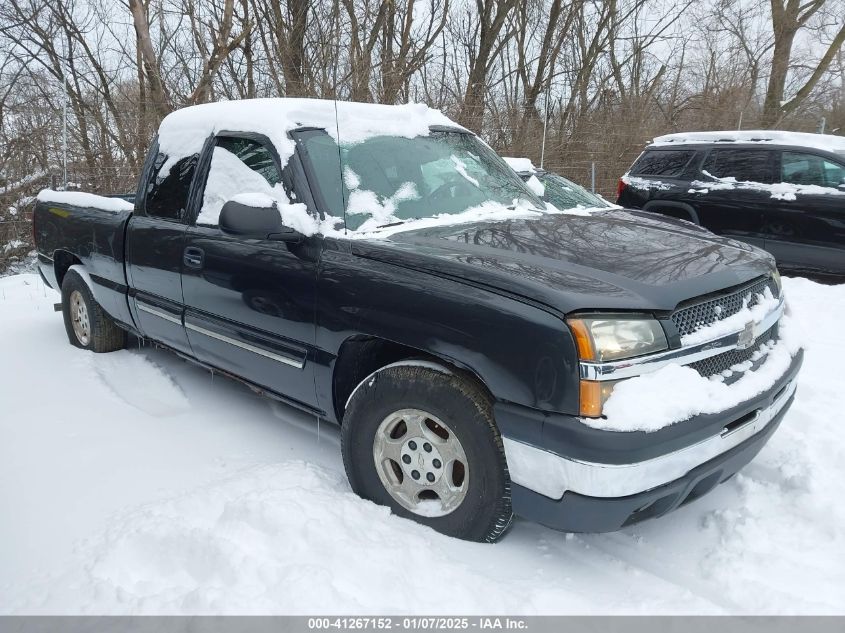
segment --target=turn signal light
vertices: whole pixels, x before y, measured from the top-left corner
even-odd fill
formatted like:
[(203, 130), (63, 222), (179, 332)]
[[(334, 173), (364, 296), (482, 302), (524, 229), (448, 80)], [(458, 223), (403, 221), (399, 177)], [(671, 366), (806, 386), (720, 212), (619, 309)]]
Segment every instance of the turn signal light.
[(585, 322), (579, 319), (574, 319), (567, 321), (570, 327), (576, 340), (580, 360), (595, 360), (596, 356), (593, 344), (593, 339)]
[(601, 383), (594, 381), (581, 380), (580, 385), (580, 414), (584, 417), (599, 417), (602, 411), (601, 392)]
[(600, 381), (580, 380), (580, 415), (583, 417), (600, 417), (603, 413), (603, 406), (612, 393), (615, 385), (618, 381)]

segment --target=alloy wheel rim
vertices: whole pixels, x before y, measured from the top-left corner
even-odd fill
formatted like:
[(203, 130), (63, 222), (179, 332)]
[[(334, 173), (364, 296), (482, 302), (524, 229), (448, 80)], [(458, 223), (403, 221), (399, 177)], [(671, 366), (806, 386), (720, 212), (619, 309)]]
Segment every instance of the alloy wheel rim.
[(373, 456), (377, 472), (382, 484), (393, 499), (403, 507), (416, 515), (430, 517), (445, 516), (458, 508), (466, 497), (470, 473), (465, 452), (455, 433), (440, 419), (428, 412), (418, 409), (402, 409), (388, 415), (378, 427), (373, 444)]
[(87, 306), (82, 295), (79, 291), (75, 290), (70, 294), (70, 314), (74, 333), (78, 340), (83, 346), (87, 346), (90, 341), (90, 323)]

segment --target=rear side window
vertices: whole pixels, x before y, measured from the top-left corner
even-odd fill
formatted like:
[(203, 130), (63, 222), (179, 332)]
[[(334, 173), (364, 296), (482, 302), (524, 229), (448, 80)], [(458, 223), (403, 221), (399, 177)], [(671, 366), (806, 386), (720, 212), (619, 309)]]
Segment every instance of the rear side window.
[(629, 172), (633, 175), (639, 175), (673, 177), (679, 177), (695, 152), (691, 150), (651, 150), (645, 152), (636, 162)]
[(738, 181), (768, 183), (772, 183), (772, 150), (766, 150), (733, 148), (727, 149), (714, 149), (710, 151), (702, 166), (702, 171), (717, 178), (733, 178)]
[(839, 164), (816, 155), (798, 152), (783, 152), (781, 164), (781, 182), (803, 185), (814, 185), (825, 187), (835, 188), (845, 182), (845, 167)]
[(160, 152), (155, 160), (145, 196), (145, 212), (147, 216), (157, 217), (174, 220), (181, 220), (184, 216), (188, 195), (198, 159), (196, 154), (182, 159), (169, 168), (166, 174), (160, 173), (167, 160), (167, 156)]

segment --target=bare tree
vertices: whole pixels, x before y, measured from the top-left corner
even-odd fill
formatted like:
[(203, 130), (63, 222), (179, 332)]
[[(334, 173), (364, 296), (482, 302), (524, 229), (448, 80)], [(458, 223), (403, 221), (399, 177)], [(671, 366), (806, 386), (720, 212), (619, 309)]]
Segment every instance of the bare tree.
[(158, 56), (155, 50), (150, 33), (148, 6), (141, 0), (127, 0), (136, 35), (136, 42), (143, 73), (145, 91), (149, 96), (149, 102), (159, 119), (167, 115), (172, 109), (170, 97), (161, 75)]
[(430, 0), (427, 9), (427, 17), (421, 21), (422, 26), (415, 28), (415, 0), (405, 0), (403, 7), (395, 0), (390, 0), (387, 4), (387, 12), (383, 25), (381, 48), (381, 75), (382, 79), (379, 101), (383, 103), (395, 103), (403, 90), (407, 96), (409, 81), (422, 67), (430, 57), (431, 52), (446, 24), (449, 8), (449, 0)]
[(499, 51), (516, 32), (509, 22), (510, 13), (519, 5), (519, 0), (476, 0), (476, 14), (466, 16), (464, 28), (471, 36), (465, 40), (464, 46), (470, 60), (468, 77), (458, 119), (461, 124), (476, 131), (481, 131), (486, 97), (488, 75)]
[(787, 76), (791, 66), (793, 47), (796, 36), (824, 6), (825, 0), (771, 0), (771, 16), (774, 40), (770, 72), (763, 109), (763, 122), (771, 126), (779, 122), (783, 116), (794, 111), (809, 95), (845, 43), (845, 18), (839, 14), (840, 26), (808, 77), (789, 99), (784, 99)]

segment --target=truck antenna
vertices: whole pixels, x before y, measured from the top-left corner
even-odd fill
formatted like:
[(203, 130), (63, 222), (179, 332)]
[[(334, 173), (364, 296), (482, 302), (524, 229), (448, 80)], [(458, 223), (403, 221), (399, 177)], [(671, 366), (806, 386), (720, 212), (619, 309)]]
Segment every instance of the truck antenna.
[(551, 83), (551, 75), (547, 86), (545, 105), (543, 132), (541, 148), (540, 169), (543, 169), (544, 165), (545, 151), (549, 110), (550, 89)]

